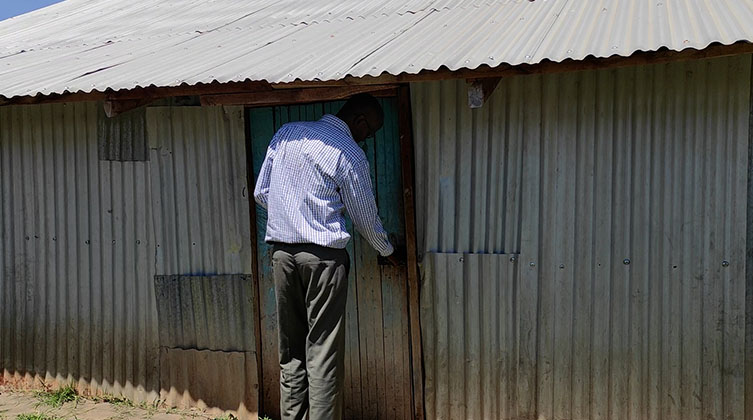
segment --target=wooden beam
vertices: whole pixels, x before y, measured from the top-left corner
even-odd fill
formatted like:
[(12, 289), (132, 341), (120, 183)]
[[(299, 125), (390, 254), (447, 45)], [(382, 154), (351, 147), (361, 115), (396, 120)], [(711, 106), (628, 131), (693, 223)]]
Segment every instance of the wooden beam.
[(397, 96), (397, 86), (383, 85), (365, 85), (363, 86), (347, 86), (282, 90), (244, 93), (234, 93), (215, 95), (201, 95), (201, 102), (203, 106), (224, 105), (268, 106), (310, 103), (344, 99), (359, 93), (370, 93), (380, 97)]
[(408, 282), (408, 299), (411, 351), (413, 390), (411, 397), (414, 410), (414, 419), (421, 420), (425, 419), (424, 404), (424, 380), (423, 357), (420, 322), (419, 275), (418, 271), (415, 208), (415, 201), (413, 192), (414, 184), (414, 171), (413, 167), (414, 153), (412, 130), (412, 112), (409, 86), (405, 85), (400, 87), (398, 91), (399, 135), (401, 151), (401, 159), (404, 213), (406, 236), (406, 262)]
[(483, 78), (481, 79), (468, 79), (468, 104), (470, 108), (480, 108), (489, 98), (502, 78)]
[(111, 118), (126, 112), (146, 105), (154, 101), (154, 98), (144, 97), (145, 98), (133, 99), (107, 99), (103, 104), (104, 110), (107, 117)]
[(182, 96), (196, 96), (208, 94), (222, 94), (227, 93), (272, 91), (273, 89), (269, 83), (255, 81), (253, 82), (239, 82), (199, 84), (191, 86), (185, 85), (170, 87), (153, 87), (137, 88), (129, 90), (83, 93), (82, 92), (18, 97), (7, 99), (0, 97), (0, 106), (7, 105), (29, 105), (50, 103), (114, 100), (130, 100), (148, 98), (154, 100), (171, 97)]

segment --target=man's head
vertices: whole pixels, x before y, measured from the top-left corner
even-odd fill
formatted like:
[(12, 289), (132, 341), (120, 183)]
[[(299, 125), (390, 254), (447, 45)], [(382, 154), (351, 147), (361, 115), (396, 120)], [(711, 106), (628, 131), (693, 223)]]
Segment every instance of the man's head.
[(382, 108), (376, 98), (369, 94), (363, 93), (351, 96), (337, 114), (337, 117), (344, 121), (349, 127), (355, 141), (360, 142), (372, 136), (382, 127), (384, 119), (384, 114)]

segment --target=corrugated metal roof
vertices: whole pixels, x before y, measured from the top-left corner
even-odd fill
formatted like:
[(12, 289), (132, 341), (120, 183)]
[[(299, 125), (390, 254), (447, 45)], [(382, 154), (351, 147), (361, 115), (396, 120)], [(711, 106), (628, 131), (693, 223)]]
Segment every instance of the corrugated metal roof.
[(664, 47), (677, 51), (689, 48), (702, 49), (715, 42), (726, 44), (753, 40), (753, 2), (741, 0), (598, 0), (577, 2), (570, 0), (353, 0), (349, 1), (323, 0), (313, 2), (250, 0), (167, 0), (156, 3), (148, 0), (70, 0), (0, 23), (0, 95), (8, 97), (58, 93), (130, 89), (136, 87), (258, 80), (273, 82), (333, 80), (351, 76), (414, 74), (422, 70), (476, 68), (482, 65), (537, 63), (546, 60), (582, 59), (588, 57), (627, 56), (637, 51), (652, 51)]

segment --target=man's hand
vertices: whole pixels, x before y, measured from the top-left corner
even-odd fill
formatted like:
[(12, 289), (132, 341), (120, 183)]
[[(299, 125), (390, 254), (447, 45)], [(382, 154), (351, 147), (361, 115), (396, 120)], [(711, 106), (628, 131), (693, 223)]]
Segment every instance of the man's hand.
[(386, 257), (378, 256), (378, 265), (386, 265), (395, 267), (404, 266), (406, 263), (406, 250), (404, 246), (396, 246), (392, 254)]

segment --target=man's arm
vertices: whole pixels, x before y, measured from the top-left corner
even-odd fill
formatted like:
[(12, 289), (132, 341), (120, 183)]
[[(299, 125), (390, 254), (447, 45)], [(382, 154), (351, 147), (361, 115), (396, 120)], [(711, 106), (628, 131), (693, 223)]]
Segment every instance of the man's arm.
[(340, 187), (340, 194), (344, 204), (356, 228), (382, 256), (390, 256), (394, 250), (386, 232), (379, 217), (372, 189), (369, 171), (368, 162), (364, 160), (347, 170), (344, 174), (342, 183)]
[(271, 141), (266, 153), (255, 187), (254, 194), (255, 201), (264, 208), (267, 209), (268, 197), (270, 186), (270, 178), (277, 140), (277, 133)]

